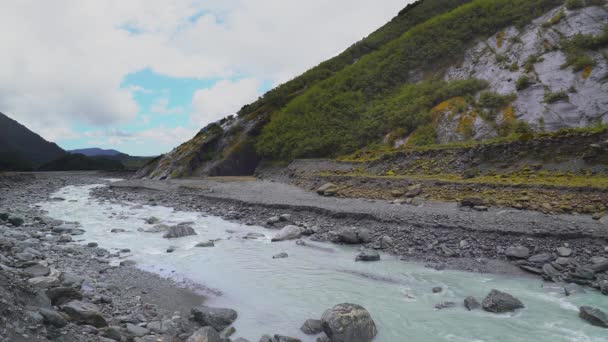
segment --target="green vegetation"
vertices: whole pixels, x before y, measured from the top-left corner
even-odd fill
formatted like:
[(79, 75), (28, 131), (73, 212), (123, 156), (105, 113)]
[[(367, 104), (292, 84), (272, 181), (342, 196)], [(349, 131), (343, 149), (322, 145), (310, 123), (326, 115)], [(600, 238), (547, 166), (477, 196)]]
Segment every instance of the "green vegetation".
[(356, 62), (364, 56), (379, 50), (388, 43), (398, 38), (406, 31), (436, 16), (450, 11), (463, 4), (470, 2), (472, 0), (422, 0), (409, 5), (387, 24), (371, 34), (366, 38), (353, 45), (339, 55), (324, 62), (306, 72), (300, 76), (269, 91), (254, 103), (246, 105), (238, 112), (239, 116), (250, 115), (254, 116), (261, 113), (277, 110), (286, 105), (289, 101), (317, 83), (330, 77)]
[(546, 90), (544, 96), (544, 101), (549, 104), (554, 103), (560, 101), (567, 101), (569, 98), (568, 92), (564, 91), (553, 92), (549, 90)]
[(562, 9), (554, 16), (547, 22), (543, 23), (542, 27), (546, 28), (550, 27), (559, 23), (565, 16), (566, 15), (564, 10)]
[(599, 6), (605, 4), (606, 0), (567, 0), (565, 4), (567, 9), (572, 10), (577, 9), (588, 6)]
[(533, 83), (529, 76), (524, 74), (525, 75), (520, 76), (516, 82), (516, 89), (519, 91), (526, 89)]
[(503, 95), (493, 92), (486, 91), (481, 93), (478, 102), (479, 105), (484, 108), (495, 109), (501, 109), (505, 107), (516, 99), (516, 94)]
[(580, 71), (586, 68), (591, 68), (595, 66), (596, 62), (592, 57), (588, 55), (588, 51), (596, 51), (607, 46), (608, 46), (608, 26), (606, 26), (602, 34), (596, 36), (590, 35), (578, 34), (562, 43), (562, 47), (567, 56), (566, 63), (561, 67), (565, 68), (571, 66), (573, 67), (574, 71)]
[(264, 157), (272, 159), (291, 159), (301, 157), (333, 156), (348, 153), (378, 140), (391, 131), (402, 128), (409, 132), (432, 123), (431, 108), (453, 96), (469, 96), (482, 89), (482, 82), (474, 80), (447, 83), (443, 82), (429, 81), (418, 84), (406, 84), (412, 71), (425, 70), (432, 74), (443, 65), (448, 65), (458, 56), (479, 36), (489, 36), (510, 25), (523, 26), (534, 18), (563, 3), (563, 0), (475, 0), (446, 13), (436, 16), (410, 29), (397, 38), (322, 81), (306, 89), (279, 111), (272, 114), (271, 122), (265, 127), (257, 143), (258, 152)]

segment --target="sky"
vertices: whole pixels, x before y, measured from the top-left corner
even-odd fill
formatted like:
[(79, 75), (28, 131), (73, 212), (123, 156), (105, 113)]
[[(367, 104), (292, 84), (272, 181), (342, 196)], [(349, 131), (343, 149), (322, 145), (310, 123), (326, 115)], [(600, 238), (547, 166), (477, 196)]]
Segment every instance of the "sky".
[(205, 125), (234, 113), (244, 105), (253, 101), (265, 92), (344, 50), (394, 17), (410, 0), (179, 0), (19, 0), (0, 0), (2, 4), (0, 14), (0, 111), (65, 149), (95, 147), (116, 149), (132, 155), (157, 155), (168, 151), (191, 138)]

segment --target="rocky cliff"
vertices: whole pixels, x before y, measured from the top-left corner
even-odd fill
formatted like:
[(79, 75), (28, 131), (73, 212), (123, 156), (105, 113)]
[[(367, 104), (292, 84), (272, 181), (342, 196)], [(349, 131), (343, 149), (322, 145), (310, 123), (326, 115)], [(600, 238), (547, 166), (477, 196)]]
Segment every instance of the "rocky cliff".
[(159, 179), (207, 175), (251, 175), (261, 159), (289, 161), (294, 158), (334, 157), (369, 148), (415, 148), (422, 145), (485, 140), (523, 135), (528, 138), (535, 133), (574, 128), (597, 127), (608, 123), (608, 8), (605, 1), (596, 0), (576, 1), (543, 0), (521, 1), (489, 0), (457, 1), (425, 0), (409, 6), (389, 23), (340, 55), (312, 69), (301, 76), (274, 89), (254, 103), (245, 106), (238, 114), (203, 128), (194, 138), (139, 170), (137, 177)]

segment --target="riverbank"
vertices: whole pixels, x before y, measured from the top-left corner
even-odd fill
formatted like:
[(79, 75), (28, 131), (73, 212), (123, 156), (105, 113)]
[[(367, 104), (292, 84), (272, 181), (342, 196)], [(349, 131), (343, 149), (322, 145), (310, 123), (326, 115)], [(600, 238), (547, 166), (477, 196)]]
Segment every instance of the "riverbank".
[[(606, 235), (599, 222), (582, 215), (547, 215), (532, 211), (506, 211), (493, 209), (483, 212), (446, 203), (425, 203), (421, 206), (394, 205), (388, 201), (323, 197), (283, 183), (244, 178), (216, 178), (163, 181), (126, 180), (91, 190), (93, 198), (79, 197), (85, 209), (86, 201), (97, 202), (100, 217), (117, 219), (116, 223), (128, 222), (121, 212), (133, 214), (137, 207), (149, 209), (167, 207), (190, 212), (198, 217), (217, 216), (249, 226), (263, 226), (270, 229), (266, 234), (272, 236), (288, 225), (296, 225), (310, 235), (309, 240), (257, 246), (267, 253), (276, 253), (280, 249), (289, 250), (289, 260), (298, 261), (297, 248), (317, 247), (314, 241), (332, 241), (344, 243), (347, 232), (367, 230), (369, 237), (356, 242), (358, 247), (380, 251), (382, 255), (397, 255), (403, 260), (420, 262), (432, 269), (455, 269), (475, 272), (504, 274), (495, 285), (505, 284), (507, 280), (529, 282), (518, 277), (538, 273), (548, 280), (557, 281), (556, 286), (548, 285), (548, 291), (573, 292), (572, 282), (600, 289), (605, 272), (592, 272), (593, 279), (580, 277), (589, 273), (583, 273), (606, 256)], [(64, 186), (98, 184), (105, 178), (124, 177), (120, 175), (58, 173), (54, 174), (20, 174), (12, 182), (0, 177), (1, 202), (0, 211), (25, 218), (25, 224), (18, 227), (0, 223), (3, 238), (15, 239), (12, 246), (3, 249), (1, 264), (8, 266), (1, 272), (12, 284), (2, 296), (10, 304), (6, 316), (20, 323), (13, 325), (4, 320), (3, 334), (8, 341), (44, 339), (61, 335), (68, 341), (99, 341), (108, 329), (72, 324), (56, 329), (44, 315), (38, 324), (33, 319), (37, 310), (29, 309), (47, 304), (36, 302), (35, 292), (26, 302), (11, 302), (11, 297), (29, 298), (17, 293), (35, 290), (32, 286), (22, 285), (33, 276), (22, 274), (31, 262), (41, 265), (53, 275), (54, 270), (85, 277), (80, 292), (85, 302), (95, 304), (103, 318), (120, 333), (121, 338), (139, 341), (162, 341), (185, 340), (200, 326), (189, 319), (189, 310), (205, 299), (186, 288), (190, 283), (178, 284), (130, 266), (114, 267), (107, 263), (113, 260), (128, 260), (131, 253), (121, 248), (109, 251), (71, 243), (61, 234), (48, 237), (59, 222), (45, 218), (32, 204), (49, 200), (50, 194)], [(420, 295), (420, 302), (441, 277), (440, 272), (430, 274), (420, 289), (390, 294), (390, 300), (403, 297), (410, 301), (411, 291)], [(391, 284), (395, 277), (376, 278), (373, 272), (353, 274), (345, 271), (342, 276), (355, 276), (363, 282), (370, 281)], [(475, 294), (468, 289), (455, 292), (445, 291), (450, 299), (482, 294), (490, 288), (481, 287)], [(40, 252), (30, 261), (19, 261), (17, 255), (29, 247)], [(213, 264), (197, 249), (195, 264), (204, 261), (211, 269)], [(531, 313), (542, 304), (534, 297), (525, 297), (525, 302), (534, 303)], [(167, 332), (153, 330), (163, 323), (177, 329)], [(426, 302), (419, 313), (433, 315), (433, 309)], [(135, 226), (125, 226), (127, 236), (137, 236)], [(69, 207), (70, 197), (50, 199)], [(190, 247), (178, 245), (177, 252), (188, 256)], [(224, 251), (220, 246), (209, 250), (215, 256)], [(285, 327), (287, 334), (298, 329), (293, 323)], [(388, 271), (399, 267), (389, 261)], [(230, 241), (232, 233), (226, 233), (225, 242)], [(348, 257), (347, 263), (355, 263), (353, 255)], [(135, 334), (144, 333), (145, 337), (135, 339)], [(224, 233), (222, 226), (214, 228)], [(106, 238), (122, 236), (117, 233)], [(322, 313), (314, 311), (309, 317)], [(115, 209), (108, 203), (117, 203)], [(432, 302), (440, 299), (426, 298)], [(69, 238), (78, 241), (76, 235)], [(205, 284), (204, 276), (199, 282)]]
[[(51, 193), (65, 186), (105, 182), (101, 178), (120, 177), (125, 175), (93, 173), (61, 172), (59, 173), (7, 174), (0, 176), (0, 212), (9, 215), (9, 222), (0, 220), (0, 298), (2, 304), (2, 317), (0, 321), (0, 341), (115, 341), (140, 339), (145, 331), (147, 336), (143, 341), (172, 341), (176, 336), (184, 340), (200, 327), (188, 319), (191, 308), (203, 303), (204, 297), (188, 287), (188, 283), (180, 283), (140, 270), (127, 262), (118, 267), (110, 266), (111, 260), (129, 260), (129, 251), (104, 250), (91, 241), (88, 245), (77, 243), (80, 235), (58, 234), (59, 227), (65, 226), (60, 222), (46, 217), (35, 204), (48, 200)], [(69, 309), (62, 309), (62, 305), (75, 300), (76, 312), (68, 313)]]
[[(448, 267), (467, 271), (518, 274), (531, 273), (558, 281), (574, 281), (598, 288), (600, 280), (571, 279), (569, 274), (603, 260), (608, 253), (608, 226), (585, 215), (550, 215), (534, 211), (510, 210), (490, 208), (486, 211), (480, 211), (450, 203), (427, 202), (419, 206), (393, 204), (389, 201), (362, 199), (324, 197), (297, 187), (278, 182), (228, 178), (207, 178), (164, 181), (132, 180), (114, 183), (110, 189), (101, 189), (95, 194), (114, 200), (147, 201), (184, 210), (194, 210), (247, 224), (279, 229), (291, 223), (314, 229), (311, 239), (319, 241), (331, 241), (333, 233), (345, 227), (368, 229), (372, 237), (363, 247), (381, 249), (399, 256), (404, 260), (422, 262), (439, 269)], [(287, 221), (269, 224), (269, 219), (284, 214), (291, 218)], [(542, 271), (546, 263), (560, 268), (551, 274)], [(391, 246), (379, 244), (384, 236), (392, 240)]]

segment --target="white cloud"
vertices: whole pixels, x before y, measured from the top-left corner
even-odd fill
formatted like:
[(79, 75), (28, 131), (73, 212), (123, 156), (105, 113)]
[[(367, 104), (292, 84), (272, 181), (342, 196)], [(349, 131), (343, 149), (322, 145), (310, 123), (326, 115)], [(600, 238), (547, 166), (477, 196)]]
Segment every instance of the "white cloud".
[[(411, 0), (385, 0), (381, 2), (369, 0), (310, 0), (305, 2), (293, 0), (183, 0), (179, 1), (151, 0), (56, 0), (52, 1), (23, 0), (5, 1), (0, 12), (0, 39), (3, 48), (0, 57), (0, 109), (50, 140), (61, 139), (76, 124), (86, 124), (100, 127), (119, 126), (133, 123), (140, 109), (134, 98), (134, 93), (145, 91), (141, 86), (122, 86), (126, 75), (147, 68), (169, 76), (184, 77), (231, 79), (245, 76), (250, 83), (223, 81), (207, 92), (198, 92), (193, 101), (201, 114), (196, 122), (202, 124), (221, 113), (233, 112), (252, 98), (254, 80), (285, 81), (339, 52), (386, 22)], [(232, 94), (222, 93), (222, 85), (233, 90)]]
[(174, 115), (183, 114), (184, 110), (181, 106), (173, 107), (169, 107), (169, 99), (165, 97), (160, 97), (151, 105), (150, 110), (153, 113), (157, 114), (170, 115)]
[(255, 79), (243, 79), (236, 81), (224, 80), (217, 83), (211, 88), (197, 90), (193, 97), (193, 105), (195, 112), (192, 117), (193, 121), (197, 123), (200, 127), (208, 123), (218, 120), (228, 115), (235, 114), (243, 105), (253, 101), (260, 95), (260, 90), (261, 83)]

